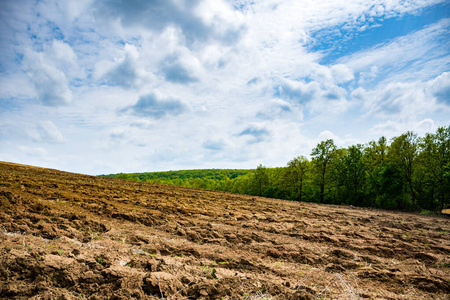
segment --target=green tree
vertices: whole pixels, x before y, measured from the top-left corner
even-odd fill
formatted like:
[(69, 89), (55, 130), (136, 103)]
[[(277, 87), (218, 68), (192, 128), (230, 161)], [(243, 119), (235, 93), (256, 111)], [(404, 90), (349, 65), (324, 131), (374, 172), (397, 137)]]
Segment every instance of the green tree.
[(389, 147), (387, 143), (387, 139), (383, 136), (377, 141), (372, 141), (368, 143), (364, 150), (363, 163), (364, 161), (366, 179), (365, 180), (364, 189), (364, 193), (363, 206), (376, 206), (376, 200), (378, 196), (380, 191), (381, 182), (381, 173), (384, 168), (387, 161), (387, 155)]
[(265, 192), (269, 185), (269, 177), (267, 172), (267, 168), (261, 164), (260, 164), (257, 168), (254, 173), (252, 185), (253, 187), (254, 194), (258, 196), (263, 196)]
[(419, 156), (421, 164), (420, 166), (420, 170), (424, 178), (427, 178), (430, 191), (423, 192), (428, 196), (429, 201), (427, 201), (431, 209), (434, 209), (434, 201), (435, 195), (437, 196), (439, 208), (442, 209), (448, 201), (449, 203), (450, 185), (447, 178), (448, 167), (450, 166), (450, 126), (438, 128), (435, 134), (428, 133), (421, 139), (419, 144), (421, 151)]
[(121, 173), (117, 175), (116, 178), (121, 179), (131, 180), (132, 179), (130, 175), (131, 174), (127, 174)]
[(347, 149), (343, 148), (337, 148), (334, 152), (332, 164), (330, 164), (330, 168), (328, 178), (328, 187), (327, 198), (326, 202), (329, 203), (340, 204), (348, 202), (348, 196), (345, 196), (345, 183), (346, 177), (345, 175), (346, 171), (345, 158)]
[(381, 208), (390, 209), (396, 208), (403, 209), (406, 207), (406, 202), (403, 193), (405, 185), (405, 178), (402, 171), (399, 166), (399, 165), (391, 162), (387, 162), (382, 165), (379, 180), (379, 190), (376, 199), (376, 206)]
[(361, 200), (362, 194), (362, 189), (364, 184), (365, 176), (365, 166), (363, 160), (363, 146), (359, 144), (358, 145), (349, 147), (347, 158), (348, 168), (348, 174), (350, 186), (352, 190), (352, 196), (354, 205), (359, 205)]
[(402, 172), (408, 186), (411, 198), (413, 208), (417, 208), (417, 202), (414, 185), (414, 174), (416, 170), (416, 159), (418, 155), (418, 141), (417, 134), (410, 131), (399, 136), (394, 138), (390, 146), (388, 154), (390, 161), (397, 164)]
[(365, 179), (365, 166), (363, 160), (363, 146), (359, 144), (351, 146), (346, 149), (343, 149), (342, 154), (337, 156), (336, 162), (333, 169), (333, 173), (339, 194), (339, 201), (335, 201), (355, 205), (360, 205), (363, 198), (363, 186)]
[(297, 201), (303, 201), (304, 187), (305, 183), (307, 174), (309, 171), (309, 162), (307, 158), (303, 156), (300, 156), (295, 158), (288, 162), (287, 166), (281, 176), (283, 182), (283, 186), (284, 186), (289, 190), (293, 192)]
[(319, 201), (324, 204), (324, 199), (325, 193), (328, 183), (328, 174), (334, 159), (336, 155), (336, 146), (331, 138), (327, 140), (320, 142), (312, 151), (311, 155), (313, 164), (315, 169), (317, 178), (317, 182), (319, 189)]

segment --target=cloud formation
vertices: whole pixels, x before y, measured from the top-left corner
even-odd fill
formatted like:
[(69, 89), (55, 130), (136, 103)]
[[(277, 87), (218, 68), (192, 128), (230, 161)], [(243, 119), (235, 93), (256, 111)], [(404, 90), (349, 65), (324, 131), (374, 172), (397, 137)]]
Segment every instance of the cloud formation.
[(141, 78), (145, 76), (142, 71), (140, 72), (138, 65), (139, 54), (135, 46), (126, 44), (124, 50), (123, 57), (117, 59), (113, 62), (109, 61), (103, 61), (97, 64), (97, 77), (102, 78), (110, 85), (115, 85), (120, 86), (125, 88), (129, 88), (139, 85)]
[(430, 86), (430, 90), (433, 96), (435, 96), (438, 101), (445, 104), (450, 105), (450, 73), (446, 72), (445, 72), (440, 75), (431, 81)]
[(43, 121), (38, 124), (38, 129), (40, 140), (51, 143), (60, 143), (64, 142), (64, 140), (63, 136), (57, 127), (53, 122), (49, 121)]
[(250, 137), (250, 139), (248, 139), (248, 143), (257, 143), (261, 142), (269, 136), (270, 134), (269, 130), (266, 129), (263, 125), (259, 124), (253, 124), (247, 127), (238, 134), (238, 136), (243, 137)]
[[(69, 83), (65, 73), (57, 67), (57, 62), (64, 62), (64, 60), (51, 60), (48, 54), (43, 52), (37, 53), (38, 52), (29, 51), (26, 56), (28, 75), (34, 85), (37, 95), (37, 97), (42, 104), (50, 106), (66, 105), (72, 101), (72, 92), (69, 87)], [(59, 45), (56, 42), (55, 45)]]
[(307, 102), (313, 99), (320, 91), (320, 84), (315, 81), (307, 83), (300, 81), (295, 81), (287, 79), (284, 79), (278, 87), (277, 93), (282, 97), (290, 100), (294, 100), (302, 103)]
[(171, 82), (175, 83), (186, 84), (198, 81), (198, 78), (195, 77), (193, 69), (188, 66), (183, 65), (183, 63), (176, 58), (172, 57), (167, 57), (162, 63), (161, 69), (164, 75), (165, 79)]
[(153, 118), (158, 119), (168, 116), (175, 116), (187, 111), (188, 111), (188, 106), (184, 104), (181, 100), (174, 98), (167, 97), (158, 92), (154, 92), (149, 94), (141, 96), (136, 104), (126, 108), (124, 111), (129, 111), (136, 116)]
[(184, 36), (187, 40), (191, 44), (197, 41), (204, 41), (209, 39), (213, 39), (228, 43), (234, 41), (239, 37), (240, 29), (239, 14), (231, 10), (229, 6), (223, 3), (222, 0), (183, 0), (179, 1), (171, 0), (139, 1), (141, 0), (123, 1), (102, 0), (94, 2), (93, 7), (96, 16), (111, 21), (119, 22), (124, 28), (140, 29), (147, 29), (156, 32), (162, 32), (166, 27), (174, 26), (181, 29)]
[(215, 151), (219, 151), (224, 150), (225, 146), (225, 144), (223, 141), (219, 141), (207, 140), (201, 145), (206, 149)]
[(48, 144), (60, 144), (66, 142), (61, 132), (57, 126), (53, 122), (49, 120), (41, 121), (33, 125), (23, 128), (23, 132), (35, 142), (39, 143)]

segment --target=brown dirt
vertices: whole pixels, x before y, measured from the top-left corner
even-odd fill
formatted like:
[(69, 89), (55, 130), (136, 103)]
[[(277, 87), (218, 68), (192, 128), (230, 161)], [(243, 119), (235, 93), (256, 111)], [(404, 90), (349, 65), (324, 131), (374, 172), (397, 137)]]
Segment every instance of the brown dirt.
[(108, 179), (0, 162), (0, 298), (6, 299), (301, 299), (449, 299), (450, 291), (450, 219), (370, 209), (293, 202), (145, 183)]

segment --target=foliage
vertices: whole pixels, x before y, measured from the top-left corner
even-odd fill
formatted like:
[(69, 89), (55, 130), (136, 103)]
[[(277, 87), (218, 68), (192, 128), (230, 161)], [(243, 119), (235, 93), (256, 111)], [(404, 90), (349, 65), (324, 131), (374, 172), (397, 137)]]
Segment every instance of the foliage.
[(315, 182), (319, 189), (319, 202), (322, 203), (327, 202), (325, 196), (328, 192), (326, 190), (330, 181), (328, 177), (333, 164), (338, 154), (333, 139), (329, 139), (321, 142), (312, 150), (311, 157), (312, 155), (312, 161), (315, 171), (316, 178)]
[(365, 145), (358, 144), (343, 148), (338, 148), (332, 139), (320, 142), (311, 152), (311, 161), (302, 155), (289, 161), (286, 167), (269, 168), (261, 164), (254, 170), (224, 170), (216, 169), (124, 174), (101, 175), (108, 177), (176, 185), (282, 199), (324, 203), (342, 204), (391, 209), (405, 209), (437, 211), (450, 204), (450, 127), (439, 127), (435, 133), (429, 133), (420, 138), (414, 132), (408, 132), (392, 139), (390, 145), (384, 136), (375, 141), (371, 141)]

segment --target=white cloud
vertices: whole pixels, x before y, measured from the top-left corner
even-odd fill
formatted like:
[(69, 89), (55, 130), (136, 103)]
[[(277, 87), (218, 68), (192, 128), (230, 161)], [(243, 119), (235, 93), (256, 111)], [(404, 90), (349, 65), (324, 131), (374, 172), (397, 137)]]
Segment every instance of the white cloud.
[(16, 73), (17, 74), (0, 74), (0, 99), (9, 99), (13, 98), (18, 99), (29, 99), (34, 97), (36, 92), (34, 88), (33, 83), (31, 82), (29, 77), (24, 74), (20, 74)]
[(247, 143), (251, 144), (255, 143), (259, 143), (263, 141), (270, 136), (270, 132), (265, 126), (263, 123), (252, 123), (254, 124), (250, 124), (236, 135), (239, 137), (244, 137)]
[(150, 81), (154, 76), (148, 72), (146, 72), (143, 65), (140, 61), (140, 55), (137, 49), (134, 45), (126, 44), (120, 58), (117, 58), (112, 61), (108, 61), (104, 60), (97, 63), (95, 69), (95, 78), (98, 80), (104, 79), (108, 84), (120, 86), (126, 88), (138, 87)]
[(88, 8), (92, 0), (78, 0), (76, 1), (40, 1), (35, 4), (35, 8), (40, 14), (43, 18), (47, 19), (56, 24), (63, 30), (64, 34), (70, 34), (71, 27), (73, 23), (77, 21), (85, 12)]
[(428, 112), (433, 111), (435, 107), (433, 101), (425, 95), (424, 86), (423, 82), (406, 83), (396, 82), (384, 86), (380, 86), (373, 90), (366, 93), (364, 106), (365, 106), (369, 114), (376, 114), (385, 117), (405, 117), (416, 116)]
[[(134, 31), (145, 30), (149, 30), (153, 32), (162, 32), (166, 27), (175, 26), (181, 30), (188, 43), (192, 45), (198, 41), (202, 42), (211, 39), (217, 40), (227, 43), (232, 41), (238, 38), (239, 32), (235, 25), (240, 23), (237, 17), (238, 13), (232, 11), (227, 3), (220, 0), (214, 2), (214, 6), (208, 1), (196, 1), (193, 3), (188, 1), (172, 0), (156, 2), (134, 1), (114, 1), (104, 0), (91, 3), (97, 18), (112, 23), (118, 22), (123, 29)], [(223, 8), (218, 11), (217, 6)]]
[(35, 87), (38, 98), (44, 105), (53, 106), (69, 104), (72, 100), (72, 93), (68, 86), (68, 82), (66, 76), (62, 71), (51, 65), (47, 64), (37, 55), (37, 62), (30, 67), (29, 75)]
[(69, 78), (81, 78), (85, 77), (85, 73), (83, 69), (79, 65), (77, 56), (70, 45), (62, 41), (58, 40), (53, 40), (52, 44), (50, 49), (46, 49), (45, 58), (47, 62), (50, 61), (54, 63), (55, 67), (65, 72)]
[(238, 12), (232, 9), (228, 3), (224, 1), (220, 0), (204, 0), (206, 1), (201, 1), (199, 5), (195, 8), (195, 12), (201, 19), (206, 26), (215, 28), (216, 32), (221, 36), (225, 38), (229, 35), (240, 31), (242, 26), (244, 22), (243, 16)]
[[(278, 87), (278, 93), (282, 99), (289, 100), (295, 104), (299, 104), (302, 110), (307, 110), (310, 116), (322, 115), (329, 119), (331, 115), (338, 115), (344, 113), (349, 108), (351, 104), (347, 99), (347, 92), (345, 89), (334, 84), (327, 79), (321, 84), (316, 81), (306, 83), (299, 81), (295, 81), (287, 79), (283, 79)], [(331, 72), (328, 73), (331, 76)], [(332, 77), (329, 77), (330, 81)]]
[(316, 139), (314, 139), (314, 144), (311, 148), (311, 149), (321, 142), (330, 139), (332, 139), (338, 148), (343, 147), (343, 148), (360, 143), (361, 143), (361, 141), (355, 138), (350, 135), (342, 136), (337, 135), (331, 131), (327, 130), (320, 132)]
[(333, 65), (331, 68), (331, 72), (333, 76), (334, 81), (338, 84), (345, 83), (354, 79), (354, 75), (351, 69), (347, 66), (343, 64), (336, 64), (338, 65)]
[(339, 138), (330, 131), (324, 131), (320, 133), (318, 137), (318, 141), (328, 140), (329, 139), (334, 139), (332, 140), (337, 141)]
[(226, 144), (224, 141), (220, 140), (208, 140), (204, 142), (203, 142), (202, 146), (206, 149), (216, 151), (220, 151), (225, 150)]
[(428, 81), (402, 82), (394, 82), (387, 84), (382, 83), (370, 90), (359, 88), (353, 91), (351, 95), (352, 99), (360, 103), (367, 115), (371, 115), (383, 118), (410, 119), (416, 120), (417, 116), (424, 116), (428, 114), (432, 114), (439, 110), (447, 112), (450, 108), (449, 102), (450, 92), (450, 78), (446, 72)]
[(165, 79), (171, 82), (176, 83), (186, 84), (199, 81), (197, 73), (198, 74), (200, 69), (200, 65), (198, 60), (194, 56), (183, 55), (185, 56), (169, 56), (164, 59), (161, 64), (161, 70), (164, 75)]
[(429, 118), (418, 121), (416, 120), (390, 120), (376, 124), (370, 130), (374, 135), (378, 137), (383, 136), (387, 137), (388, 139), (402, 134), (408, 131), (412, 131), (416, 133), (420, 136), (423, 136), (427, 133), (434, 132), (438, 127), (432, 119)]
[(432, 95), (435, 96), (438, 101), (445, 104), (450, 105), (450, 73), (446, 72), (445, 72), (440, 75), (434, 79), (430, 81), (429, 88)]
[(269, 104), (262, 109), (264, 110), (259, 111), (256, 116), (259, 118), (268, 120), (271, 119), (277, 119), (282, 118), (284, 119), (289, 118), (290, 115), (298, 121), (302, 120), (303, 116), (302, 112), (288, 102), (278, 98), (270, 100)]
[(83, 77), (85, 76), (84, 71), (78, 64), (76, 55), (70, 45), (61, 41), (53, 40), (50, 46), (44, 45), (43, 51), (39, 52), (27, 49), (24, 56), (23, 65), (27, 73), (34, 85), (37, 96), (40, 102), (45, 105), (52, 106), (65, 105), (71, 103), (73, 96), (70, 86), (70, 80)]
[(307, 102), (315, 98), (317, 94), (319, 94), (321, 90), (319, 82), (314, 81), (306, 83), (299, 81), (295, 81), (288, 79), (283, 79), (279, 87), (279, 94), (284, 98), (294, 100), (302, 103)]
[(35, 140), (39, 142), (52, 143), (61, 143), (65, 141), (65, 140), (59, 129), (57, 127), (52, 121), (46, 120), (48, 121), (42, 121), (38, 123), (36, 127), (37, 131), (31, 133), (31, 135), (34, 139)]
[(347, 66), (343, 64), (338, 64), (330, 66), (332, 67), (324, 66), (319, 64), (315, 64), (311, 66), (313, 66), (312, 73), (310, 77), (315, 80), (325, 85), (341, 84), (346, 83), (354, 79), (354, 75), (352, 70)]
[(137, 103), (122, 110), (124, 112), (129, 111), (136, 116), (153, 118), (157, 119), (168, 116), (175, 116), (185, 112), (189, 110), (189, 107), (179, 99), (173, 97), (169, 97), (164, 95), (158, 91), (154, 91), (152, 93), (141, 96), (137, 102)]
[(43, 157), (47, 155), (48, 153), (44, 148), (40, 147), (18, 146), (18, 150), (21, 152), (27, 155), (37, 157)]
[(418, 122), (413, 126), (413, 130), (412, 131), (416, 132), (419, 136), (423, 136), (427, 133), (436, 132), (434, 131), (438, 128), (437, 127), (432, 119), (428, 118)]

